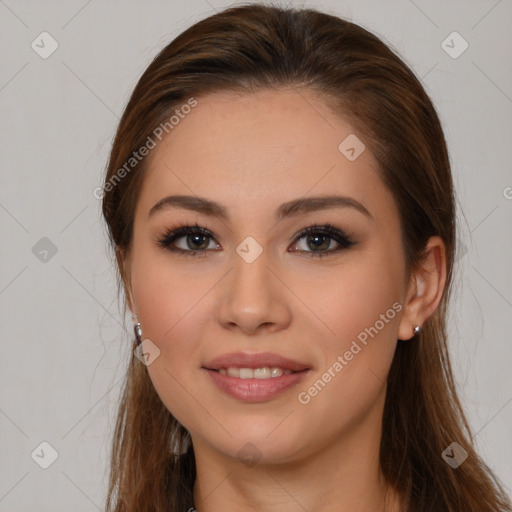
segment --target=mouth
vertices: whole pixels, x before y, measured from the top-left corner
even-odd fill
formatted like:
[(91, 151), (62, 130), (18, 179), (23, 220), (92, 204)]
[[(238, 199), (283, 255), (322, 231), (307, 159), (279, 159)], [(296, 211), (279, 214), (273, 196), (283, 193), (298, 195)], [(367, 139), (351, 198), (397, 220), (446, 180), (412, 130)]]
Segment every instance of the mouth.
[(208, 362), (202, 366), (202, 370), (206, 371), (217, 388), (225, 394), (233, 398), (247, 402), (264, 402), (276, 397), (295, 386), (304, 379), (312, 369), (309, 365), (271, 353), (258, 353), (252, 354), (239, 352), (220, 356)]

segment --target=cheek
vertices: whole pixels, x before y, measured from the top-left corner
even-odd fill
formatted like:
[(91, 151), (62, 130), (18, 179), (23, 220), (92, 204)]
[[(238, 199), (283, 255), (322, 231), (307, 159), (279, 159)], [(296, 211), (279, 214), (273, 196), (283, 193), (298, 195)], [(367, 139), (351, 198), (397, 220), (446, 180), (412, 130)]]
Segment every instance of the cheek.
[(298, 294), (307, 298), (306, 303), (326, 327), (327, 340), (324, 345), (327, 352), (343, 352), (349, 348), (352, 341), (358, 338), (364, 343), (365, 335), (369, 338), (368, 329), (373, 334), (372, 338), (381, 340), (379, 345), (386, 345), (386, 338), (394, 343), (398, 325), (399, 311), (402, 306), (398, 303), (402, 290), (400, 258), (393, 264), (391, 259), (379, 258), (374, 254), (359, 254), (346, 264), (336, 269), (332, 268), (325, 276), (316, 276), (314, 284), (304, 277), (297, 281), (302, 283)]
[(200, 340), (204, 338), (205, 321), (213, 316), (205, 310), (213, 305), (205, 295), (214, 285), (217, 280), (207, 278), (208, 272), (183, 272), (183, 267), (170, 263), (169, 255), (146, 251), (141, 249), (132, 263), (132, 286), (139, 318), (143, 329), (143, 339), (149, 339), (160, 349), (160, 355), (147, 368), (156, 391), (166, 408), (186, 427), (193, 430), (193, 426), (209, 420), (208, 415), (202, 416), (203, 411), (193, 399), (194, 391), (194, 382), (189, 378), (192, 371), (200, 367)]
[(173, 341), (179, 340), (184, 341), (188, 338), (193, 340), (199, 326), (198, 321), (198, 312), (204, 309), (205, 302), (201, 299), (214, 284), (213, 279), (208, 278), (209, 273), (196, 270), (187, 273), (184, 265), (177, 265), (165, 251), (155, 251), (151, 249), (141, 248), (132, 264), (132, 286), (139, 318), (143, 328), (144, 336), (149, 338), (163, 350), (167, 350)]
[(316, 290), (308, 294), (309, 304), (329, 329), (328, 335), (319, 341), (324, 359), (317, 371), (301, 388), (302, 396), (298, 401), (314, 417), (323, 418), (326, 414), (336, 419), (335, 425), (348, 424), (369, 410), (385, 386), (387, 374), (391, 365), (396, 345), (400, 313), (402, 306), (399, 301), (401, 294), (401, 260), (399, 255), (394, 258), (377, 258), (377, 254), (366, 254), (330, 275), (322, 286), (311, 287), (311, 283), (304, 283), (303, 294), (307, 288)]
[[(298, 422), (296, 432), (288, 432), (307, 439), (314, 438), (322, 431), (323, 440), (314, 442), (321, 444), (334, 442), (341, 432), (351, 432), (371, 416), (371, 423), (380, 423), (387, 377), (393, 358), (396, 345), (397, 315), (390, 296), (388, 301), (382, 296), (377, 299), (359, 301), (355, 299), (338, 302), (347, 306), (347, 310), (333, 316), (330, 323), (337, 336), (323, 341), (323, 348), (325, 363), (296, 391), (296, 418), (302, 418)], [(387, 321), (381, 319), (381, 313)]]

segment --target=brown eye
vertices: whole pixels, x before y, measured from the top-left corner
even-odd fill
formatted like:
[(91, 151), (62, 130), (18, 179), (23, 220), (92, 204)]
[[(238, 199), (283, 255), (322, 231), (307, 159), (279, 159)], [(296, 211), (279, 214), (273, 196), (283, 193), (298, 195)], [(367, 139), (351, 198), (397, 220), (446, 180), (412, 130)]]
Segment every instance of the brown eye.
[[(212, 235), (208, 230), (200, 227), (196, 224), (195, 226), (188, 225), (179, 227), (166, 233), (158, 242), (158, 245), (170, 251), (193, 256), (200, 255), (204, 255), (211, 243)], [(181, 247), (176, 246), (176, 241), (180, 240), (184, 238), (184, 242), (181, 242)], [(219, 247), (215, 243), (213, 248)]]
[[(315, 225), (307, 228), (297, 235), (296, 240), (306, 239), (305, 246), (313, 249), (311, 250), (304, 249), (291, 252), (304, 252), (313, 257), (320, 256), (318, 257), (326, 256), (339, 251), (346, 249), (355, 244), (342, 231), (328, 224), (324, 226), (319, 226)], [(338, 244), (338, 248), (331, 250), (327, 250), (332, 244), (333, 239)]]

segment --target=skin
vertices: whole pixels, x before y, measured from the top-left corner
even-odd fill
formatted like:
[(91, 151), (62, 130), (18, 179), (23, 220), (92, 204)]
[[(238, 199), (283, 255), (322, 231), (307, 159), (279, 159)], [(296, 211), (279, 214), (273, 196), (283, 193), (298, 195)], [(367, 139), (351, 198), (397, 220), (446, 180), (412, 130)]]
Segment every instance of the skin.
[[(259, 510), (264, 512), (329, 511), (347, 512), (397, 510), (397, 502), (390, 498), (385, 509), (385, 486), (380, 475), (379, 450), (386, 378), (398, 339), (411, 339), (413, 324), (422, 325), (438, 306), (445, 282), (444, 243), (437, 237), (430, 238), (425, 259), (410, 275), (406, 275), (398, 211), (392, 196), (379, 177), (378, 164), (367, 147), (355, 161), (349, 161), (337, 147), (352, 132), (364, 139), (343, 119), (332, 112), (311, 90), (280, 89), (241, 94), (226, 92), (197, 97), (198, 104), (149, 155), (149, 164), (137, 203), (132, 244), (128, 253), (119, 256), (131, 311), (138, 315), (145, 339), (150, 339), (162, 352), (146, 369), (165, 406), (190, 431), (196, 457), (197, 477), (193, 495), (198, 512)], [(213, 357), (233, 351), (258, 352), (269, 351), (307, 363), (311, 369), (304, 382), (265, 402), (247, 403), (220, 393), (202, 366)], [(374, 325), (396, 302), (402, 307), (329, 383), (305, 405), (299, 402), (298, 393), (308, 390), (366, 328)], [(301, 197), (336, 193), (354, 199), (366, 207), (371, 217), (349, 206), (291, 216), (276, 223), (273, 212), (283, 203)], [(307, 236), (296, 241), (296, 234), (315, 223), (322, 227), (326, 222), (349, 234), (356, 244), (321, 258), (310, 256), (316, 246)], [(228, 210), (228, 221), (180, 208), (161, 209), (149, 217), (148, 212), (160, 199), (172, 194), (197, 195), (218, 202)], [(203, 244), (183, 236), (173, 243), (184, 250), (208, 246), (204, 256), (180, 256), (158, 245), (166, 231), (182, 223), (197, 224), (213, 233)], [(264, 251), (250, 264), (237, 254), (236, 247), (250, 235)], [(255, 465), (246, 465), (237, 454), (248, 442), (256, 446), (261, 457)], [(319, 251), (326, 253), (338, 247), (336, 240), (327, 238)]]

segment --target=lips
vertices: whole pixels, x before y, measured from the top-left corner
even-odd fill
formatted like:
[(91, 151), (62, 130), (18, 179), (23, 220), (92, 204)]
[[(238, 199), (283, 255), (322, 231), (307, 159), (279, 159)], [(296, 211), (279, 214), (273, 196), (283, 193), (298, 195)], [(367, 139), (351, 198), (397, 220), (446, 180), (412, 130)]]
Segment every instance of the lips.
[(298, 361), (290, 359), (280, 355), (268, 352), (256, 353), (246, 353), (238, 352), (236, 353), (230, 353), (219, 356), (205, 363), (202, 367), (209, 370), (217, 370), (230, 368), (248, 368), (255, 369), (267, 367), (271, 368), (275, 367), (294, 372), (299, 372), (310, 369), (308, 365)]
[(243, 379), (224, 375), (218, 371), (204, 369), (214, 384), (223, 394), (242, 402), (253, 403), (262, 403), (276, 398), (300, 384), (307, 376), (309, 372), (308, 370), (293, 372), (289, 374), (261, 380), (255, 378)]
[(210, 377), (219, 390), (233, 398), (246, 402), (263, 402), (273, 399), (301, 382), (310, 373), (311, 367), (305, 363), (269, 352), (251, 353), (237, 352), (224, 354), (206, 362), (202, 368)]

